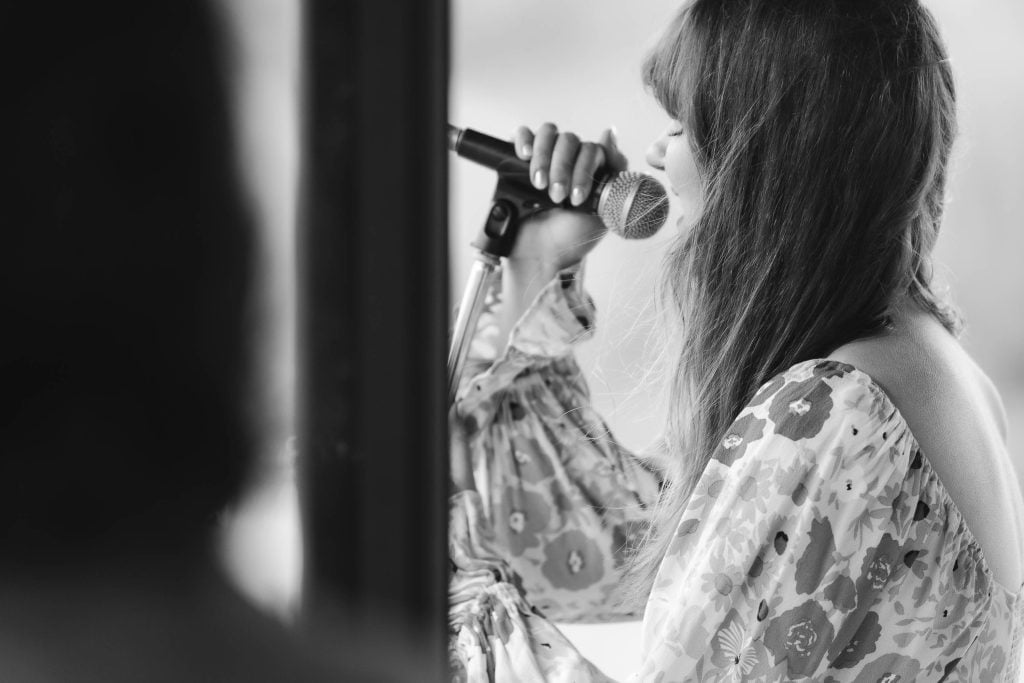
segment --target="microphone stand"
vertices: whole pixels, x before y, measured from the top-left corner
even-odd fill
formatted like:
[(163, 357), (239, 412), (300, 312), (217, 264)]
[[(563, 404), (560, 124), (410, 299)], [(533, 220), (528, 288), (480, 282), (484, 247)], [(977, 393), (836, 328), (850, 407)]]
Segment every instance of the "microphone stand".
[[(567, 205), (565, 200), (559, 203), (552, 202), (549, 197), (533, 188), (529, 178), (529, 162), (516, 157), (512, 143), (504, 142), (471, 130), (448, 125), (447, 132), (449, 150), (498, 172), (498, 182), (484, 226), (472, 244), (478, 251), (457, 315), (448, 362), (449, 382), (449, 403), (454, 403), (472, 337), (475, 332), (486, 294), (495, 282), (501, 258), (509, 256), (514, 246), (520, 221), (545, 209)], [(619, 173), (612, 179), (603, 181), (597, 197), (592, 196), (586, 209), (598, 214), (610, 230), (628, 238), (648, 237), (662, 227), (668, 212), (668, 200), (664, 188), (650, 177), (635, 173)], [(641, 210), (634, 215), (634, 199)]]
[(453, 332), (448, 360), (449, 386), (449, 404), (454, 403), (472, 338), (475, 332), (487, 292), (492, 288), (497, 277), (501, 257), (507, 257), (514, 247), (519, 224), (522, 220), (546, 208), (535, 200), (527, 198), (534, 192), (529, 181), (527, 163), (521, 166), (499, 170), (499, 178), (484, 225), (471, 245), (478, 251), (460, 304)]

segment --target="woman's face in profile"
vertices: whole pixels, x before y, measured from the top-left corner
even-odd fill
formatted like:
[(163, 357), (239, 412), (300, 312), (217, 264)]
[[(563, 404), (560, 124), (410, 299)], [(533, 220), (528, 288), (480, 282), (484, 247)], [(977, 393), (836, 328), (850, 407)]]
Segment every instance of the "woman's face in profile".
[(694, 223), (701, 209), (702, 203), (701, 183), (698, 170), (684, 126), (678, 121), (673, 120), (658, 138), (650, 146), (646, 155), (646, 160), (652, 167), (665, 172), (672, 192), (678, 197), (682, 212), (682, 217), (677, 224), (680, 229), (686, 228)]

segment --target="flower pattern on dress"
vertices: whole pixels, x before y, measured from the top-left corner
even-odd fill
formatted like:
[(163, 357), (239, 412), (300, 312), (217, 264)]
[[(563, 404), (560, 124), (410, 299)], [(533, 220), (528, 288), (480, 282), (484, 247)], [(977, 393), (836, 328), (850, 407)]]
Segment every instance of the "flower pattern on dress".
[(865, 666), (855, 680), (858, 683), (906, 683), (918, 680), (921, 664), (917, 659), (896, 653), (890, 653), (873, 660)]
[(540, 545), (540, 533), (548, 526), (551, 516), (551, 507), (541, 494), (518, 490), (508, 487), (503, 495), (500, 516), (496, 528), (498, 537), (506, 544), (513, 555), (521, 555), (529, 548)]
[[(1019, 658), (1010, 656), (1013, 629), (1024, 630), (1024, 596), (993, 582), (981, 550), (898, 410), (872, 379), (854, 368), (831, 360), (808, 360), (768, 380), (722, 436), (681, 517), (644, 612), (644, 654), (635, 681), (896, 681), (979, 681), (1007, 679)], [(624, 606), (616, 601), (623, 568), (637, 537), (645, 533), (646, 511), (657, 497), (658, 477), (649, 465), (620, 446), (590, 405), (587, 386), (571, 354), (571, 345), (592, 333), (594, 309), (575, 276), (550, 283), (514, 330), (505, 353), (493, 350), (461, 387), (456, 411), (463, 424), (452, 434), (467, 439), (484, 514), (473, 518), (495, 524), (508, 568), (500, 574), (521, 582), (520, 599), (532, 606), (527, 623), (513, 619), (491, 642), (505, 646), (509, 680), (602, 681), (545, 619), (600, 620), (640, 614), (640, 606)], [(495, 668), (477, 667), (484, 681), (500, 675)], [(514, 671), (544, 671), (521, 678)], [(475, 343), (471, 355), (487, 345)]]
[[(644, 664), (636, 680), (671, 680), (832, 681), (972, 681), (985, 670), (982, 661), (1001, 661), (1013, 623), (1024, 621), (1024, 598), (1003, 593), (1015, 608), (994, 613), (995, 591), (976, 543), (903, 420), (879, 387), (864, 374), (840, 363), (816, 360), (799, 364), (767, 384), (726, 433), (738, 433), (755, 420), (765, 420), (761, 438), (745, 441), (743, 457), (720, 460), (724, 442), (696, 486), (676, 533), (684, 538), (667, 556), (650, 597), (645, 622)], [(706, 653), (678, 652), (667, 638), (689, 643), (705, 631), (689, 633), (698, 623), (713, 634)], [(754, 676), (741, 671), (760, 644), (770, 659)], [(984, 651), (971, 644), (974, 640), (1001, 644)]]
[(833, 565), (833, 556), (836, 550), (831, 524), (828, 518), (822, 520), (812, 519), (809, 539), (802, 554), (796, 564), (795, 579), (795, 587), (797, 592), (801, 594), (813, 594), (817, 592), (825, 574)]
[(574, 590), (588, 587), (601, 579), (604, 573), (603, 556), (595, 542), (578, 530), (569, 530), (556, 538), (545, 547), (546, 559), (542, 568), (545, 577), (556, 587)]
[[(521, 578), (530, 603), (549, 617), (563, 621), (601, 621), (642, 616), (643, 605), (637, 601), (623, 602), (620, 598), (621, 579), (631, 553), (644, 533), (649, 507), (657, 500), (660, 477), (646, 461), (620, 447), (599, 415), (589, 405), (587, 385), (570, 353), (571, 345), (592, 334), (579, 320), (595, 321), (594, 305), (582, 288), (575, 269), (568, 269), (548, 285), (514, 328), (504, 350), (493, 344), (495, 308), (502, 304), (494, 289), (486, 301), (457, 397), (453, 418), (460, 424), (451, 430), (452, 438), (464, 439), (472, 458), (476, 485), (511, 569)], [(572, 530), (592, 541), (559, 564), (550, 559)]]
[(891, 583), (897, 580), (906, 568), (902, 561), (903, 553), (898, 544), (887, 531), (882, 537), (877, 546), (869, 548), (865, 554), (862, 562), (860, 574), (855, 583), (856, 592), (859, 598), (858, 603), (859, 607), (872, 606), (864, 604), (869, 600), (873, 603), (880, 599), (881, 591)]
[(815, 600), (808, 600), (770, 621), (764, 637), (764, 642), (769, 652), (773, 655), (775, 664), (786, 662), (786, 672), (788, 676), (808, 676), (814, 673), (832, 642), (834, 629), (822, 607)]
[(772, 399), (768, 417), (776, 425), (776, 433), (796, 441), (813, 437), (819, 433), (831, 413), (833, 406), (831, 386), (815, 377), (805, 381), (785, 385)]
[(516, 433), (512, 439), (512, 456), (515, 461), (515, 468), (522, 481), (532, 483), (539, 483), (553, 476), (555, 472), (553, 464), (549, 459), (541, 456), (544, 450), (539, 443), (539, 439), (535, 436)]
[(747, 415), (735, 421), (712, 456), (727, 467), (744, 455), (748, 444), (761, 438), (766, 421), (756, 418), (752, 415)]
[(856, 587), (854, 583), (848, 576), (842, 575), (838, 575), (824, 591), (824, 597), (833, 604), (836, 609), (845, 612), (852, 610), (856, 605)]
[(847, 669), (855, 667), (868, 655), (875, 652), (877, 643), (882, 631), (877, 612), (869, 611), (854, 634), (847, 640), (836, 640), (829, 652), (830, 666), (836, 669)]
[(769, 668), (769, 653), (763, 644), (758, 641), (736, 610), (731, 610), (723, 623), (711, 640), (711, 662), (726, 674), (725, 680), (748, 680), (766, 673)]

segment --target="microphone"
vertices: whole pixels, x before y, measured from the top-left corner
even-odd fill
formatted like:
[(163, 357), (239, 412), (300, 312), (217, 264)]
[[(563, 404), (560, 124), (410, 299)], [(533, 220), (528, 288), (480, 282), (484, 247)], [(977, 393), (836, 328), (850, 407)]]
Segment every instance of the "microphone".
[(529, 162), (516, 156), (513, 144), (470, 129), (461, 129), (448, 124), (448, 148), (462, 157), (496, 171), (504, 182), (503, 195), (514, 198), (527, 215), (544, 209), (557, 208), (575, 210), (598, 215), (609, 230), (627, 239), (642, 239), (652, 236), (665, 224), (669, 210), (667, 193), (662, 185), (650, 176), (638, 172), (603, 173), (599, 170), (589, 196), (578, 206), (574, 206), (566, 199), (559, 203), (553, 202), (547, 192), (533, 187), (529, 177)]

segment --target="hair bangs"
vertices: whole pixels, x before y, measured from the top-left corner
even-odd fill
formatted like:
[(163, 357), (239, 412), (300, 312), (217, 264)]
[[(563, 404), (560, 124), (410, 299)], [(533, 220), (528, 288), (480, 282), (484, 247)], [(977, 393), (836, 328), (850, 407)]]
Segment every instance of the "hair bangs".
[(696, 65), (695, 60), (700, 52), (695, 49), (689, 16), (689, 5), (680, 10), (666, 29), (656, 44), (648, 53), (642, 65), (642, 81), (644, 85), (670, 117), (679, 121), (688, 121), (692, 107), (692, 87)]

